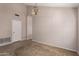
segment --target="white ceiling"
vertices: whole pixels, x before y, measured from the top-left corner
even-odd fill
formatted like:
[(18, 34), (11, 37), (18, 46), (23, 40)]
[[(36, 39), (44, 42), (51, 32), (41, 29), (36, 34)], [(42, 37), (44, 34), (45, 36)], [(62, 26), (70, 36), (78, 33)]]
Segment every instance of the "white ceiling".
[[(41, 6), (54, 7), (79, 7), (79, 3), (38, 3), (36, 4), (37, 6)], [(35, 6), (35, 4), (36, 3), (27, 3), (24, 5), (28, 5)]]

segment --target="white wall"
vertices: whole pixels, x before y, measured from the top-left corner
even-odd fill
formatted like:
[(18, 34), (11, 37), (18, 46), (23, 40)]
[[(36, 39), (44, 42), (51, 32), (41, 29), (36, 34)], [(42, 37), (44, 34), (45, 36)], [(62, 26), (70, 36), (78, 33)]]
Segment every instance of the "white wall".
[(57, 8), (43, 7), (39, 7), (39, 11), (40, 10), (38, 15), (33, 17), (33, 28), (32, 26), (33, 30), (33, 41), (34, 41), (46, 44), (53, 46), (55, 46), (66, 49), (76, 51), (77, 47), (76, 42), (77, 44), (76, 39), (76, 9), (72, 8), (62, 8), (64, 7), (60, 8), (59, 7)]
[(14, 17), (15, 12), (16, 13), (20, 15), (20, 19), (22, 22), (22, 36), (23, 34), (22, 38), (25, 39), (26, 39), (26, 22), (27, 10), (26, 6), (22, 4), (13, 4), (15, 3), (11, 4), (5, 4), (7, 3), (3, 4), (0, 4), (0, 38), (9, 37), (11, 36), (11, 32), (12, 26), (11, 25), (11, 21)]
[(10, 7), (6, 6), (6, 4), (0, 4), (0, 38), (5, 38), (10, 36), (11, 35), (10, 30), (11, 32), (10, 27), (11, 23), (10, 22), (10, 18), (9, 20), (10, 16), (9, 18), (9, 12), (8, 8)]
[(78, 20), (77, 24), (78, 28), (78, 38), (77, 43), (78, 45), (77, 46), (78, 50), (77, 51), (79, 55), (79, 7), (78, 9)]
[(32, 16), (27, 16), (27, 40), (30, 39), (32, 39)]
[(32, 9), (32, 6), (27, 6), (27, 39), (32, 39), (32, 13), (31, 15), (32, 11), (31, 13)]

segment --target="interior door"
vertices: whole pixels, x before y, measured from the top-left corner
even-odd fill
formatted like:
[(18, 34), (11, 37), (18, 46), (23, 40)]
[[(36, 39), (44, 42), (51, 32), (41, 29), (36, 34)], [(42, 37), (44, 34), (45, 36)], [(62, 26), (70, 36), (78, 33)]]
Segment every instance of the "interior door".
[(13, 41), (17, 41), (21, 40), (21, 21), (19, 20), (12, 20), (12, 41), (15, 42)]

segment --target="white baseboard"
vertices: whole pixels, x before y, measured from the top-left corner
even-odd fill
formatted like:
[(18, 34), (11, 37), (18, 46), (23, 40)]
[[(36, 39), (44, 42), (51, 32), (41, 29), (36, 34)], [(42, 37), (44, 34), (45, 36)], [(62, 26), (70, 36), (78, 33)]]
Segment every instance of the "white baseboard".
[(76, 50), (66, 48), (60, 47), (50, 43), (46, 42), (44, 42), (36, 40), (31, 40), (42, 44), (43, 44), (56, 47), (68, 50), (72, 51), (77, 52)]
[[(16, 41), (12, 41), (10, 42), (5, 43), (1, 44), (0, 45), (1, 46), (3, 46), (11, 44), (15, 42), (18, 42)], [(17, 41), (22, 41), (26, 39), (21, 39), (23, 40), (19, 40)]]
[(6, 43), (0, 44), (0, 46), (3, 46), (14, 43), (12, 42), (8, 42)]

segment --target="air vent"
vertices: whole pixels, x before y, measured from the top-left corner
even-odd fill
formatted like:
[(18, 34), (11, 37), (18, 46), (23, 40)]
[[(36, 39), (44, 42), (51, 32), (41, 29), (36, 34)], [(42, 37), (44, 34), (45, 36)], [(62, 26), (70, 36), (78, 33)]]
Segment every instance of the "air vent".
[(11, 39), (9, 38), (0, 38), (0, 44), (11, 42)]

